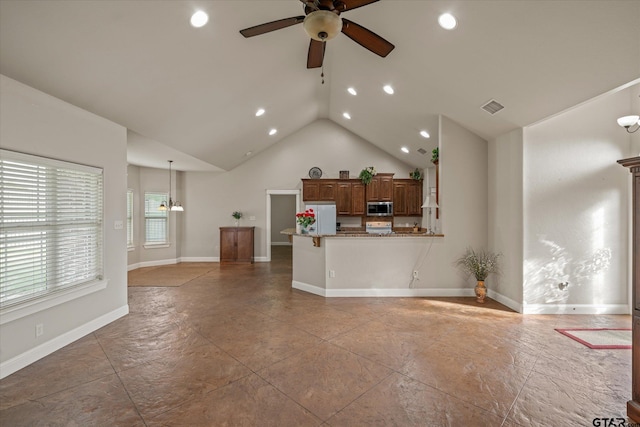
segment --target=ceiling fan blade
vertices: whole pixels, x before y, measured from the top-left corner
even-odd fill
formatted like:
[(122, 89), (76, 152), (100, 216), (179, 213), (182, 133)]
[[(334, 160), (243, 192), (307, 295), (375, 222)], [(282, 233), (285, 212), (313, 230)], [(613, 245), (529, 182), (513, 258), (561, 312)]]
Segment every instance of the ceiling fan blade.
[(342, 32), (354, 41), (374, 53), (382, 57), (386, 57), (395, 47), (395, 46), (375, 33), (347, 19), (342, 18), (343, 24)]
[(326, 42), (322, 42), (311, 39), (309, 47), (307, 65), (308, 69), (321, 67), (323, 63), (324, 54), (326, 46)]
[(245, 37), (251, 37), (259, 35), (284, 28), (297, 24), (302, 23), (304, 20), (305, 16), (296, 16), (266, 23), (248, 28), (239, 31)]
[(338, 4), (337, 8), (342, 12), (354, 9), (360, 7), (379, 1), (380, 0), (342, 0), (338, 2), (335, 3), (341, 3), (342, 5)]

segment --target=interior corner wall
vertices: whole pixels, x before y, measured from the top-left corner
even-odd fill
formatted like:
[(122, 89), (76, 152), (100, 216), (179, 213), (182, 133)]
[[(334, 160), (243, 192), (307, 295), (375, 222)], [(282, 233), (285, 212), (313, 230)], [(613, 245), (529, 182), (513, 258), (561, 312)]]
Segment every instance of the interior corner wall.
[(489, 174), (489, 219), (488, 223), (489, 239), (489, 248), (493, 251), (501, 254), (501, 274), (494, 276), (495, 289), (497, 293), (514, 301), (521, 307), (523, 300), (523, 171), (523, 129), (519, 128), (489, 142), (488, 170)]
[(128, 250), (127, 263), (129, 269), (136, 268), (139, 264), (140, 260), (141, 240), (144, 236), (144, 232), (141, 232), (141, 224), (143, 224), (140, 218), (144, 216), (140, 213), (144, 208), (144, 199), (140, 197), (141, 193), (140, 188), (140, 167), (128, 164), (127, 169), (127, 188), (133, 190), (133, 214), (132, 218), (133, 230), (133, 248)]
[[(636, 84), (629, 89), (630, 105), (629, 109), (625, 115), (640, 115), (640, 84)], [(630, 134), (630, 148), (628, 157), (640, 156), (640, 129)]]
[[(4, 76), (0, 75), (0, 137), (4, 149), (102, 168), (104, 187), (104, 277), (108, 282), (106, 288), (39, 312), (0, 325), (0, 375), (4, 376), (14, 368), (24, 366), (58, 349), (127, 313), (126, 230), (114, 228), (114, 221), (126, 221), (126, 204), (127, 174), (126, 151), (127, 146), (126, 129), (121, 126)], [(35, 338), (35, 324), (44, 325), (44, 334)]]
[(487, 163), (488, 149), (486, 141), (445, 116), (440, 117), (440, 155), (439, 162), (440, 184), (439, 198), (440, 214), (438, 229), (443, 231), (444, 237), (435, 239), (418, 267), (420, 280), (416, 287), (426, 288), (471, 289), (475, 286), (475, 282), (462, 274), (455, 267), (455, 260), (463, 255), (467, 247), (486, 248), (488, 243), (487, 223), (488, 219), (488, 180)]
[(523, 262), (523, 299), (526, 313), (606, 313), (625, 314), (630, 312), (628, 294), (628, 241), (630, 234), (628, 215), (628, 172), (615, 162), (629, 156), (629, 135), (616, 124), (616, 118), (629, 113), (630, 88), (614, 93), (608, 94), (561, 114), (524, 129)]

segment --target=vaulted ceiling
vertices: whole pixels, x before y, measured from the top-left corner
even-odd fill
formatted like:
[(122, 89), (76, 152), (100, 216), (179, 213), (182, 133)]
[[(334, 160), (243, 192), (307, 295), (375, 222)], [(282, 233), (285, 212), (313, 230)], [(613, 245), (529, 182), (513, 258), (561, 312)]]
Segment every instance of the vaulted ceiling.
[[(129, 162), (152, 167), (166, 167), (170, 155), (177, 170), (229, 170), (263, 150), (319, 118), (327, 118), (409, 164), (424, 168), (426, 158), (416, 151), (421, 147), (429, 152), (438, 142), (438, 114), (446, 115), (486, 140), (535, 122), (640, 78), (640, 0), (571, 1), (453, 1), (383, 0), (346, 12), (341, 15), (379, 34), (397, 47), (385, 58), (378, 57), (342, 34), (327, 42), (322, 85), (320, 69), (306, 69), (309, 39), (300, 24), (251, 38), (244, 38), (238, 30), (275, 20), (304, 14), (300, 0), (187, 1), (177, 0), (122, 1), (118, 0), (0, 0), (0, 73), (125, 126), (131, 131)], [(447, 11), (458, 17), (458, 27), (450, 32), (438, 26), (437, 17)], [(189, 26), (190, 15), (198, 9), (209, 13), (209, 23), (200, 29)], [(493, 98), (506, 108), (492, 116), (480, 108)], [(381, 88), (388, 83), (396, 92), (389, 96)], [(424, 140), (418, 131), (427, 130), (432, 136)], [(254, 116), (259, 107), (267, 110), (262, 117)], [(352, 96), (346, 90), (353, 86), (359, 94)], [(399, 151), (403, 145), (410, 149), (409, 155)]]

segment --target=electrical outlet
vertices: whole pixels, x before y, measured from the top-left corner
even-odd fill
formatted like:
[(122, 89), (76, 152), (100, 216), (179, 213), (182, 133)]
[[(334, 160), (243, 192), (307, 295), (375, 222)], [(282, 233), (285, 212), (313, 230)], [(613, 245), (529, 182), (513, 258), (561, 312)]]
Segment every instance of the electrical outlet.
[(415, 279), (419, 279), (419, 274), (417, 270), (414, 270), (413, 273), (413, 278)]
[(335, 270), (329, 270), (329, 277), (331, 278), (335, 278)]
[(44, 327), (42, 323), (38, 324), (36, 324), (35, 328), (35, 332), (36, 338), (42, 336), (44, 332)]

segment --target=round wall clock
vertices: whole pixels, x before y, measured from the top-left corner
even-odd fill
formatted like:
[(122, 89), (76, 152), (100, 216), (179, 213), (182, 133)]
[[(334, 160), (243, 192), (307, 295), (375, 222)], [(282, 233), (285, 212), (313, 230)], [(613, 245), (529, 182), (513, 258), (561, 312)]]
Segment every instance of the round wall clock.
[(322, 170), (318, 167), (312, 167), (309, 171), (309, 177), (313, 179), (317, 179), (321, 178), (322, 174)]

